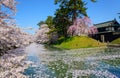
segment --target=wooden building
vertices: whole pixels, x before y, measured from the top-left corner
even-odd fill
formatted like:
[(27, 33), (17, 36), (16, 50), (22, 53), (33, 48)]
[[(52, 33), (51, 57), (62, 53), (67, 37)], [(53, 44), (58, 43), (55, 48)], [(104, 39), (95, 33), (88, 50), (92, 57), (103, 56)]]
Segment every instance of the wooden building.
[(116, 20), (116, 19), (109, 21), (97, 24), (94, 25), (97, 27), (98, 31), (98, 33), (92, 37), (95, 38), (97, 40), (98, 40), (102, 42), (110, 42), (114, 40), (115, 39), (120, 37), (120, 25)]

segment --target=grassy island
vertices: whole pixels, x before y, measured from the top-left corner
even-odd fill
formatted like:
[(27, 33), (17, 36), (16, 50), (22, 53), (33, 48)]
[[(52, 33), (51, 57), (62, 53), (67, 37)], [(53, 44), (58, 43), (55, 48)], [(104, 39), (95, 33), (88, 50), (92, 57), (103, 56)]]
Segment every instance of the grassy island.
[[(65, 49), (74, 49), (85, 48), (98, 47), (104, 46), (106, 45), (102, 43), (89, 37), (85, 36), (74, 36), (76, 37), (64, 38), (59, 39), (59, 41), (57, 41), (62, 43), (60, 43), (55, 45), (55, 47)], [(63, 42), (60, 41), (64, 40), (63, 41)]]
[(120, 44), (120, 38), (118, 38), (114, 40), (110, 43), (113, 44)]

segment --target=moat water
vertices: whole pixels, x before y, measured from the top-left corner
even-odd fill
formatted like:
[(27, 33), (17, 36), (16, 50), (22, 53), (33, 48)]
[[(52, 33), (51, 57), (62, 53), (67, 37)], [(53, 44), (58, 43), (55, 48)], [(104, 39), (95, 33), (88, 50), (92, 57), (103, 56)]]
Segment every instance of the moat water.
[(41, 44), (38, 44), (34, 43), (30, 45), (26, 48), (27, 57), (26, 60), (32, 62), (29, 67), (25, 70), (23, 74), (27, 76), (29, 76), (29, 78), (120, 78), (120, 48), (101, 48), (89, 49), (71, 50), (61, 50), (49, 47), (50, 46), (45, 46)]

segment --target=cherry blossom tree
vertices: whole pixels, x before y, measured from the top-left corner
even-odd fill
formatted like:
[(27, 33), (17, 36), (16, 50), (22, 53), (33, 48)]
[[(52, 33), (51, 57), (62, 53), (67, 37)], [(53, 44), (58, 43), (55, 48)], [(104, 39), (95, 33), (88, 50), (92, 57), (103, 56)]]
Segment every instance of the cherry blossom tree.
[(33, 42), (33, 38), (32, 35), (30, 35), (24, 32), (19, 28), (18, 27), (14, 27), (14, 25), (12, 25), (16, 22), (12, 19), (13, 14), (14, 16), (16, 12), (16, 1), (14, 0), (0, 0), (0, 55), (2, 55), (9, 50), (11, 50), (19, 47), (23, 47)]
[(7, 25), (5, 26), (9, 25), (13, 24), (11, 25), (15, 24), (13, 22), (14, 20), (12, 18), (13, 14), (14, 16), (16, 12), (16, 3), (18, 3), (14, 0), (0, 0), (0, 25)]
[(93, 26), (92, 22), (89, 18), (85, 16), (86, 17), (78, 18), (75, 20), (74, 19), (73, 25), (70, 26), (67, 32), (70, 36), (80, 36), (87, 35), (85, 36), (96, 34), (98, 32), (96, 27), (94, 26)]

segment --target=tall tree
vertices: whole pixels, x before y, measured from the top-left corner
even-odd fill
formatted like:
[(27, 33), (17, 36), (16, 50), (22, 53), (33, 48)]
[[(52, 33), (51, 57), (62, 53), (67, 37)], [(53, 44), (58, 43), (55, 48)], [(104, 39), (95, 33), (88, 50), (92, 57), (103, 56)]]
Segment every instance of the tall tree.
[[(60, 14), (64, 13), (62, 14), (67, 14), (67, 15), (73, 22), (77, 17), (81, 17), (82, 15), (87, 16), (86, 10), (88, 9), (85, 7), (87, 3), (86, 1), (80, 0), (55, 0), (55, 4), (59, 4), (59, 10), (58, 8), (55, 14), (57, 14), (62, 13)], [(96, 2), (96, 0), (91, 0), (92, 2)]]
[[(81, 0), (55, 0), (55, 4), (59, 4), (59, 9), (56, 10), (55, 15), (54, 22), (55, 26), (57, 29), (59, 34), (65, 36), (66, 36), (68, 27), (71, 23), (72, 24), (77, 17), (87, 16), (86, 10), (88, 9), (84, 6), (87, 4), (85, 1)], [(95, 2), (95, 0), (92, 0), (90, 1)]]
[(40, 21), (37, 25), (40, 27), (42, 24), (45, 24), (45, 21)]
[(53, 26), (53, 17), (52, 16), (48, 16), (46, 20), (45, 21), (41, 21), (37, 24), (39, 27), (43, 24), (47, 24), (49, 28), (52, 28)]
[(53, 17), (52, 16), (48, 16), (46, 20), (45, 19), (45, 23), (49, 26), (47, 27), (51, 28), (53, 27)]
[(14, 0), (0, 0), (0, 25), (7, 25), (13, 22), (12, 18), (11, 17), (15, 14), (16, 10), (16, 1)]

